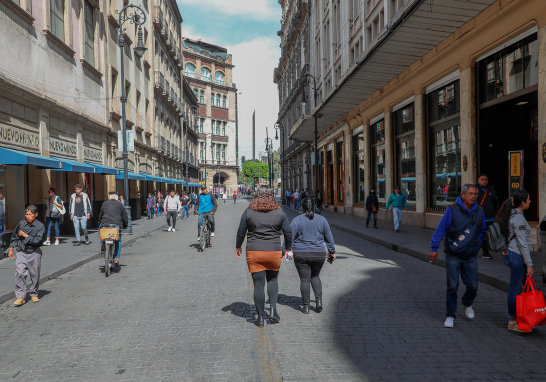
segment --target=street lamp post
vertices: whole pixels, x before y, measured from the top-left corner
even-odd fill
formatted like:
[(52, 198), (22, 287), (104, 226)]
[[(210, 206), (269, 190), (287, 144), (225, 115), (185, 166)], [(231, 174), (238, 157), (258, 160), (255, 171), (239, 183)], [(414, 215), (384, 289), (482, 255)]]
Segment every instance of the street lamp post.
[[(123, 148), (122, 152), (124, 172), (124, 193), (130, 202), (125, 205), (128, 217), (128, 226), (124, 233), (128, 234), (132, 234), (132, 225), (128, 176), (128, 159), (125, 104), (127, 100), (125, 92), (124, 65), (124, 44), (125, 44), (123, 24), (126, 20), (131, 22), (129, 23), (138, 25), (138, 40), (137, 45), (134, 49), (135, 54), (142, 57), (147, 48), (144, 48), (142, 26), (146, 21), (146, 13), (138, 6), (130, 4), (122, 8), (118, 13), (118, 20), (119, 28), (117, 29), (119, 34), (118, 44), (120, 48), (121, 64), (121, 93), (120, 100), (122, 104), (122, 132)], [(134, 12), (129, 13), (128, 17), (123, 15), (128, 8), (134, 8)]]
[[(278, 131), (280, 127), (281, 133), (281, 153), (280, 157), (281, 161), (281, 192), (284, 197), (285, 188), (284, 175), (284, 127), (283, 123), (280, 121), (274, 125), (274, 127), (276, 131), (275, 139), (279, 140)], [(283, 197), (282, 204), (283, 202), (284, 205), (285, 201)]]
[(272, 180), (271, 176), (272, 178), (271, 170), (272, 170), (270, 162), (270, 156), (272, 148), (272, 139), (268, 137), (267, 130), (267, 126), (266, 129), (266, 134), (267, 138), (265, 140), (266, 146), (266, 150), (268, 161), (268, 171), (269, 185), (267, 186), (271, 187)]
[[(318, 185), (318, 178), (317, 180), (318, 172), (318, 119), (322, 116), (316, 112), (313, 116), (314, 116), (315, 127), (314, 134), (314, 162), (313, 166), (314, 174), (314, 194), (315, 206), (317, 205)], [(305, 109), (307, 102), (305, 91), (305, 87), (312, 84), (314, 96), (314, 108), (317, 104), (317, 98), (316, 81), (315, 77), (310, 74), (306, 74), (301, 78), (302, 90), (302, 98), (301, 102), (302, 108), (302, 114), (305, 115)]]

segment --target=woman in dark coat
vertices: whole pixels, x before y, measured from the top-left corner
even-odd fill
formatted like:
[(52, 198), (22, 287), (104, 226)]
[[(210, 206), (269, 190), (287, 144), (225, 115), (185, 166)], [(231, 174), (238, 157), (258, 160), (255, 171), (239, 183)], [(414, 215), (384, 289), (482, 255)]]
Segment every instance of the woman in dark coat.
[(289, 221), (281, 207), (276, 201), (270, 188), (262, 185), (257, 190), (253, 200), (242, 216), (236, 239), (236, 256), (240, 258), (242, 251), (242, 245), (247, 235), (246, 255), (249, 271), (252, 275), (254, 286), (254, 301), (258, 314), (256, 324), (259, 328), (264, 326), (265, 295), (264, 290), (267, 279), (267, 289), (271, 307), (270, 316), (271, 321), (276, 322), (281, 321), (276, 309), (278, 290), (278, 275), (282, 259), (282, 250), (280, 238), (282, 232), (288, 247), (289, 256), (292, 256), (292, 236)]
[[(367, 215), (366, 227), (369, 227), (369, 224), (372, 213), (373, 214), (374, 220), (374, 228), (378, 228), (377, 223), (377, 213), (379, 209), (379, 205), (377, 196), (376, 195), (375, 190), (370, 190), (370, 193), (366, 200), (366, 210), (368, 214)], [(375, 206), (375, 211), (374, 209)]]

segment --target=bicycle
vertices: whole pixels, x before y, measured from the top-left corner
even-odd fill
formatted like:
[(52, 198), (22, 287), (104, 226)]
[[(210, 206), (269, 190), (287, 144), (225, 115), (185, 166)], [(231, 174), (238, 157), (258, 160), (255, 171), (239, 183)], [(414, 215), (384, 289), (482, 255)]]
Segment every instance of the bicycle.
[(104, 256), (105, 264), (105, 276), (108, 278), (112, 271), (115, 266), (114, 262), (115, 250), (115, 241), (119, 241), (119, 227), (114, 227), (104, 226), (100, 228), (100, 238), (105, 241), (105, 252)]
[(205, 249), (205, 248), (210, 246), (211, 228), (212, 230), (211, 224), (209, 220), (208, 214), (204, 214), (203, 224), (201, 228), (200, 237), (200, 248), (203, 253)]

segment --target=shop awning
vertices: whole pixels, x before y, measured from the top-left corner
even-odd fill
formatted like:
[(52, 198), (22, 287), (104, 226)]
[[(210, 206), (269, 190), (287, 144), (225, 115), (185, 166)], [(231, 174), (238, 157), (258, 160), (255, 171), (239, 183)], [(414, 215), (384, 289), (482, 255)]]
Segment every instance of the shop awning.
[(146, 180), (149, 181), (160, 182), (164, 182), (164, 178), (159, 177), (150, 175), (146, 175)]
[[(128, 179), (131, 180), (146, 180), (146, 176), (137, 174), (132, 172), (128, 172)], [(120, 171), (118, 175), (115, 176), (115, 179), (124, 179), (124, 172), (122, 171)]]
[(199, 187), (200, 185), (199, 183), (191, 182), (190, 181), (189, 186), (194, 187)]
[(66, 171), (84, 173), (96, 173), (98, 172), (96, 167), (78, 161), (66, 159), (50, 157), (53, 159), (61, 161), (65, 164), (63, 169), (55, 169), (52, 171)]
[(0, 148), (0, 164), (7, 165), (34, 165), (40, 168), (45, 169), (64, 169), (65, 165), (64, 165), (63, 161), (56, 159), (36, 154), (20, 151), (13, 150), (4, 148)]
[(118, 175), (120, 172), (120, 170), (106, 166), (97, 164), (87, 163), (86, 164), (94, 167), (97, 169), (96, 173), (107, 175)]
[(416, 177), (405, 177), (401, 179), (403, 183), (404, 182), (414, 182), (416, 181)]

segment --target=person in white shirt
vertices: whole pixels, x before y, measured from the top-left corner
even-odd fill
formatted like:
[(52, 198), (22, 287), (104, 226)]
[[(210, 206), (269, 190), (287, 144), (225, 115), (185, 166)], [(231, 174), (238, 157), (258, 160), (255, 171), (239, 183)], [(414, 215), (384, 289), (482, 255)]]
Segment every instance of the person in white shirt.
[[(181, 208), (181, 205), (179, 197), (175, 195), (175, 191), (171, 190), (170, 194), (165, 198), (164, 206), (164, 210), (166, 213), (167, 222), (169, 225), (168, 232), (175, 232), (176, 220), (178, 214)], [(171, 216), (172, 218), (172, 226), (171, 223)]]
[(226, 205), (228, 196), (227, 192), (225, 192), (222, 194), (223, 204)]
[(294, 206), (296, 210), (299, 210), (301, 207), (300, 194), (299, 190), (296, 190), (293, 195), (294, 195), (294, 202), (295, 206)]

